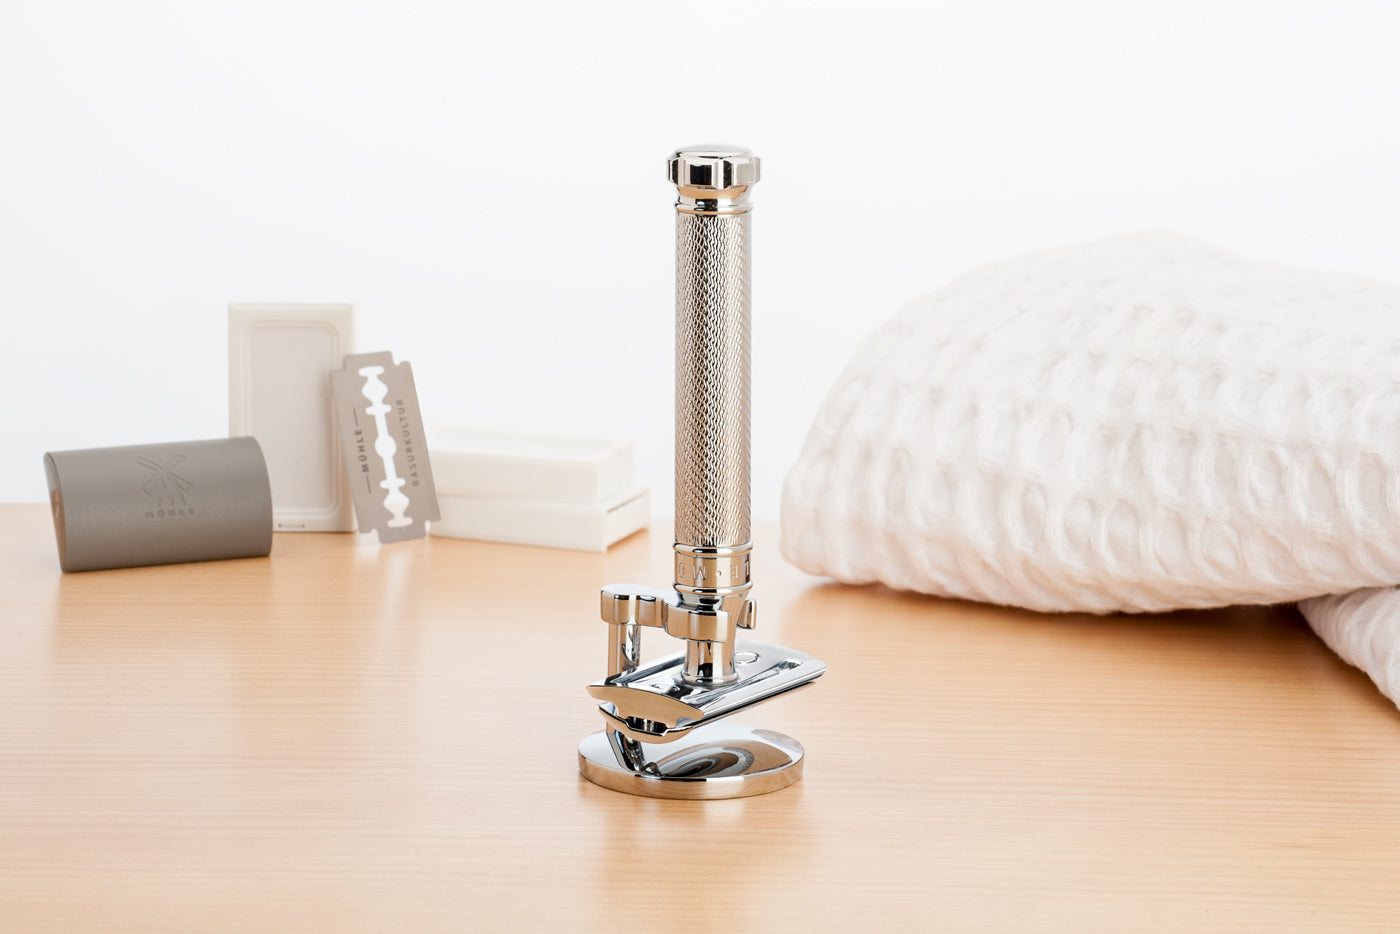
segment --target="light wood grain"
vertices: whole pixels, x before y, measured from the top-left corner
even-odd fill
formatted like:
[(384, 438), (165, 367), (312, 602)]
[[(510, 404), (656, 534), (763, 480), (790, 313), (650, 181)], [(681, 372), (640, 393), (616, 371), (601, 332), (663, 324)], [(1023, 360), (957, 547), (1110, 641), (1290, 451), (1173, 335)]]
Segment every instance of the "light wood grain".
[[(45, 508), (6, 505), (0, 508), (0, 923), (4, 931), (858, 930), (1123, 931), (1395, 929), (1400, 912), (1400, 715), (1363, 676), (1332, 657), (1291, 609), (1246, 609), (1152, 617), (1047, 616), (814, 581), (776, 555), (776, 529), (761, 529), (755, 566), (763, 638), (811, 652), (831, 667), (813, 688), (755, 710), (745, 720), (795, 735), (809, 750), (804, 782), (771, 796), (722, 802), (655, 801), (603, 791), (576, 776), (576, 742), (600, 725), (582, 685), (602, 675), (606, 634), (596, 615), (598, 586), (619, 580), (664, 585), (669, 568), (666, 524), (597, 555), (436, 539), (382, 548), (355, 534), (279, 534), (271, 558), (61, 576)], [(672, 648), (658, 635), (647, 656)]]

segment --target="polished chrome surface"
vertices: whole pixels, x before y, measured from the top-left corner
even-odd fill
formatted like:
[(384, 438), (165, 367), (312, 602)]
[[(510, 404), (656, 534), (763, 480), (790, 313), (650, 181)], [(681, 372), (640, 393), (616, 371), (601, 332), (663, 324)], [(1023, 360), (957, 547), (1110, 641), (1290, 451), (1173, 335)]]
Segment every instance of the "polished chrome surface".
[(742, 214), (749, 210), (748, 189), (760, 179), (760, 159), (740, 147), (721, 145), (700, 145), (679, 149), (668, 160), (668, 177), (678, 189), (676, 209), (683, 214), (704, 216)]
[(720, 144), (698, 144), (677, 149), (668, 160), (668, 179), (679, 188), (693, 188), (723, 190), (752, 185), (760, 179), (760, 161), (757, 156), (742, 147)]
[(737, 547), (712, 547), (675, 544), (675, 568), (674, 579), (678, 590), (701, 595), (721, 589), (733, 589), (751, 582), (750, 544), (746, 542)]
[(783, 646), (746, 640), (733, 644), (739, 677), (729, 684), (710, 686), (693, 684), (684, 677), (685, 652), (665, 657), (645, 667), (605, 678), (588, 686), (589, 695), (602, 702), (605, 721), (618, 728), (626, 727), (630, 735), (648, 742), (670, 742), (679, 734), (810, 683), (826, 672), (825, 664), (809, 655)]
[[(675, 330), (675, 558), (673, 587), (663, 590), (627, 584), (610, 585), (601, 591), (600, 616), (610, 625), (607, 677), (587, 688), (599, 704), (606, 729), (580, 745), (580, 769), (587, 779), (616, 790), (659, 797), (702, 798), (752, 795), (786, 786), (800, 777), (801, 747), (788, 737), (714, 721), (812, 682), (826, 670), (821, 661), (778, 645), (736, 642), (736, 630), (755, 628), (758, 613), (751, 594), (750, 484), (751, 282), (749, 191), (759, 178), (759, 158), (736, 146), (697, 146), (675, 151), (668, 163), (668, 176), (677, 187)], [(642, 668), (639, 658), (641, 627), (657, 627), (684, 641), (685, 650)]]
[(579, 744), (580, 773), (591, 782), (616, 791), (651, 797), (694, 800), (742, 797), (768, 793), (788, 786), (800, 779), (805, 752), (799, 742), (782, 734), (731, 723), (695, 731), (694, 742), (651, 749), (608, 731), (591, 734)]
[(633, 585), (618, 584), (605, 587), (601, 594), (602, 619), (612, 625), (646, 626), (663, 629), (674, 638), (705, 641), (733, 641), (735, 628), (752, 628), (749, 601), (725, 603), (697, 604), (685, 600), (685, 596), (673, 590), (664, 591)]

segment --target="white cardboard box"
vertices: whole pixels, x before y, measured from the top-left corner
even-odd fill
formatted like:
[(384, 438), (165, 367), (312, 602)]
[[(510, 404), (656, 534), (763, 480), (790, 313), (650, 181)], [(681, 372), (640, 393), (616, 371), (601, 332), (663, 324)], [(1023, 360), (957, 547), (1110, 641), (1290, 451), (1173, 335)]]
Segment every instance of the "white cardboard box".
[(439, 493), (441, 519), (429, 525), (430, 535), (601, 552), (614, 543), (646, 527), (650, 520), (650, 496), (648, 488), (639, 488), (602, 503), (583, 504), (471, 497)]
[(568, 503), (591, 506), (611, 501), (631, 490), (634, 481), (633, 450), (630, 442), (459, 430), (428, 431), (435, 483), (439, 495), (515, 501)]

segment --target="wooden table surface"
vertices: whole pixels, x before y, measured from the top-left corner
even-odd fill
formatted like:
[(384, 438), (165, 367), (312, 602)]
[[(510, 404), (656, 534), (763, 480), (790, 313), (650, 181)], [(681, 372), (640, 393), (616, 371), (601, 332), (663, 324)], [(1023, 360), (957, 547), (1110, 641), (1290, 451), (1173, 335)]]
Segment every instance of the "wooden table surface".
[[(914, 930), (999, 931), (1397, 930), (1400, 921), (1400, 714), (1365, 678), (1329, 653), (1290, 607), (1142, 617), (1045, 616), (806, 578), (777, 556), (775, 528), (760, 529), (755, 565), (762, 638), (813, 653), (831, 668), (815, 686), (749, 712), (744, 721), (790, 733), (807, 746), (806, 776), (797, 786), (768, 796), (717, 802), (658, 801), (603, 791), (576, 775), (576, 743), (601, 725), (583, 685), (603, 675), (606, 627), (597, 619), (597, 589), (606, 582), (668, 583), (669, 525), (663, 522), (601, 555), (437, 539), (385, 546), (353, 534), (278, 534), (271, 558), (61, 575), (45, 506), (0, 506), (0, 931)], [(645, 657), (673, 649), (658, 632)]]

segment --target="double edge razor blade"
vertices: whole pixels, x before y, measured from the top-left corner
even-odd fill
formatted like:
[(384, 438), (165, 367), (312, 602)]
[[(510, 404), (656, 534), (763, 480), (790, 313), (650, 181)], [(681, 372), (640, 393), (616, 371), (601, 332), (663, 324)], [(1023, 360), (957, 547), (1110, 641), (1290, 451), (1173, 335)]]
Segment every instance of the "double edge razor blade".
[(441, 518), (439, 509), (411, 366), (406, 360), (395, 365), (391, 352), (346, 355), (343, 369), (331, 372), (333, 399), (354, 507), (360, 532), (376, 530), (381, 544), (424, 537), (427, 523)]

